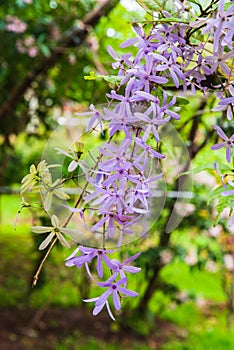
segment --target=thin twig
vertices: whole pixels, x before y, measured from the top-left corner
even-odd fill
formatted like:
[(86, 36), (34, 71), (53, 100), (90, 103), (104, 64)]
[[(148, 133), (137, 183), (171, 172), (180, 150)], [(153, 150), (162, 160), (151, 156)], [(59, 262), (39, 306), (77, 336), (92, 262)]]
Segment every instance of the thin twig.
[(33, 278), (32, 287), (35, 287), (39, 278), (39, 276), (45, 262), (49, 255), (56, 243), (58, 239), (57, 237), (56, 237), (50, 246), (44, 257), (39, 266)]

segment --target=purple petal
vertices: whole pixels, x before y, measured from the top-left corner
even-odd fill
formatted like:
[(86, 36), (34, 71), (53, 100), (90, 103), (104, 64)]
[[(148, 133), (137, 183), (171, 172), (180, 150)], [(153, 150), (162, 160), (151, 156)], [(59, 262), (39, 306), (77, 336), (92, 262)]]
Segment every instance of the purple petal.
[(93, 310), (93, 315), (95, 316), (102, 311), (103, 308), (105, 304), (105, 301), (104, 303), (100, 304), (102, 305), (96, 306), (95, 307)]
[(234, 195), (234, 190), (228, 190), (223, 192), (220, 194), (223, 196), (229, 196)]
[(217, 150), (222, 148), (226, 146), (226, 142), (221, 142), (223, 143), (216, 144), (212, 146), (211, 145), (211, 150)]
[(168, 82), (168, 79), (164, 77), (158, 76), (156, 76), (151, 79), (151, 80), (159, 84), (163, 84)]
[(227, 97), (229, 98), (225, 98), (219, 102), (219, 105), (226, 105), (230, 103), (234, 103), (234, 97)]
[(127, 278), (125, 278), (127, 277), (123, 278), (116, 282), (116, 284), (117, 286), (122, 285), (127, 283)]
[(126, 272), (133, 273), (133, 274), (137, 273), (141, 271), (141, 268), (133, 266), (124, 266), (124, 268), (123, 268)]
[(107, 48), (107, 50), (110, 55), (111, 56), (116, 60), (118, 60), (118, 58), (113, 48), (109, 45)]
[(95, 305), (98, 306), (99, 306), (106, 302), (108, 298), (112, 293), (112, 288), (108, 288), (108, 290), (107, 290), (100, 296), (98, 300), (97, 300)]
[(120, 299), (119, 298), (118, 292), (119, 291), (115, 290), (113, 292), (113, 300), (115, 309), (118, 311), (121, 309)]
[(226, 141), (228, 140), (228, 138), (221, 128), (217, 125), (215, 125), (214, 128), (214, 130), (216, 130), (218, 135), (223, 139)]
[(118, 288), (119, 292), (123, 294), (131, 297), (135, 297), (139, 295), (137, 292), (121, 287)]
[(108, 267), (112, 270), (115, 270), (116, 269), (116, 265), (113, 263), (111, 261), (107, 255), (105, 253), (104, 255), (103, 253), (102, 258), (105, 262)]
[(102, 260), (100, 255), (97, 255), (97, 269), (98, 275), (101, 279), (103, 276), (103, 271), (102, 264)]
[(136, 38), (132, 38), (130, 39), (129, 39), (125, 41), (122, 43), (121, 42), (120, 48), (125, 48), (132, 45), (138, 41), (138, 39)]
[(109, 315), (113, 321), (117, 321), (116, 320), (113, 315), (110, 308), (108, 301), (109, 300), (106, 300), (106, 304), (107, 310)]
[(169, 70), (173, 81), (176, 87), (178, 88), (179, 86), (179, 81), (177, 76), (172, 68), (169, 69)]
[(226, 150), (226, 158), (229, 163), (231, 162), (231, 148), (229, 145)]

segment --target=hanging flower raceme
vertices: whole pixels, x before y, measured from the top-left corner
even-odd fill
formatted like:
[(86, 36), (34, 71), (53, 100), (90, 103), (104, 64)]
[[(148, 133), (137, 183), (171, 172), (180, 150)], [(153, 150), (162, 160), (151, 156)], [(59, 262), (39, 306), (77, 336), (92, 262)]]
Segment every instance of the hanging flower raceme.
[[(232, 46), (233, 32), (234, 5), (225, 6), (224, 0), (219, 1), (217, 11), (211, 7), (203, 11), (207, 18), (194, 19), (194, 9), (185, 7), (182, 2), (176, 0), (173, 16), (164, 8), (154, 19), (152, 27), (133, 23), (135, 36), (120, 44), (121, 48), (134, 49), (135, 55), (129, 52), (119, 56), (110, 45), (107, 50), (114, 61), (111, 66), (118, 71), (117, 84), (107, 95), (108, 102), (107, 107), (100, 109), (91, 104), (88, 112), (78, 113), (77, 117), (88, 118), (86, 132), (101, 135), (105, 142), (97, 146), (93, 153), (85, 144), (79, 149), (76, 142), (68, 151), (56, 148), (59, 153), (65, 157), (67, 168), (65, 173), (69, 176), (54, 180), (46, 163), (42, 161), (38, 167), (31, 166), (30, 173), (22, 181), (22, 193), (35, 188), (40, 190), (43, 200), (44, 208), (47, 212), (53, 210), (53, 201), (70, 200), (69, 205), (61, 205), (70, 213), (62, 225), (56, 215), (51, 216), (52, 226), (33, 226), (31, 231), (41, 234), (48, 234), (38, 249), (44, 249), (51, 243), (58, 239), (66, 248), (70, 246), (64, 235), (70, 236), (72, 242), (77, 242), (78, 248), (64, 261), (67, 267), (75, 266), (80, 270), (84, 268), (88, 275), (101, 289), (100, 295), (94, 298), (83, 300), (87, 302), (95, 302), (93, 314), (97, 315), (105, 306), (111, 318), (115, 319), (111, 310), (111, 304), (119, 312), (124, 299), (128, 297), (137, 297), (138, 293), (127, 288), (129, 274), (139, 272), (141, 268), (131, 265), (138, 257), (140, 252), (126, 259), (122, 262), (114, 258), (115, 248), (120, 249), (126, 237), (132, 236), (144, 217), (150, 217), (151, 203), (159, 182), (163, 176), (161, 165), (166, 157), (161, 151), (161, 129), (169, 122), (175, 122), (180, 119), (180, 102), (182, 98), (177, 95), (187, 93), (189, 87), (194, 94), (197, 90), (202, 92), (217, 91), (218, 104), (216, 111), (227, 111), (228, 119), (233, 118), (233, 69), (234, 55)], [(213, 127), (223, 142), (211, 146), (212, 151), (226, 147), (226, 159), (230, 164), (232, 149), (234, 145), (234, 134), (229, 138), (219, 126)], [(85, 239), (77, 229), (67, 227), (73, 217), (76, 225), (84, 224), (84, 231), (90, 236), (90, 246), (82, 245)], [(64, 190), (62, 185), (69, 180), (73, 181), (70, 197)], [(198, 31), (206, 36), (206, 42), (200, 42), (191, 36)], [(206, 81), (214, 75), (218, 76), (218, 84)], [(233, 195), (233, 191), (228, 189), (222, 196)], [(77, 174), (79, 169), (82, 173), (82, 179)], [(140, 232), (139, 237), (145, 236), (145, 232)], [(228, 184), (233, 188), (233, 182)]]

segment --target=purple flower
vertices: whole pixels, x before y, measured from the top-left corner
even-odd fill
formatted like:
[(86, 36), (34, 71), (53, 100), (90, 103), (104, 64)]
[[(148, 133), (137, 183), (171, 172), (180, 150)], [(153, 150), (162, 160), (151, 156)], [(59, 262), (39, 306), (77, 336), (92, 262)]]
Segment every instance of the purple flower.
[(152, 132), (157, 142), (161, 141), (160, 140), (158, 130), (159, 125), (162, 125), (166, 123), (170, 120), (170, 117), (164, 118), (162, 118), (162, 113), (160, 113), (160, 108), (156, 108), (159, 106), (151, 102), (151, 104), (144, 114), (142, 113), (135, 113), (134, 115), (141, 121), (145, 122), (145, 129), (144, 135), (142, 138), (143, 141), (147, 141), (151, 135), (151, 131)]
[[(113, 315), (110, 308), (108, 300), (105, 300), (101, 305), (97, 306), (96, 305), (93, 311), (93, 315), (95, 316), (101, 312), (104, 306), (105, 305), (106, 305), (108, 313), (110, 317), (113, 321), (117, 321), (116, 320)], [(95, 302), (100, 298), (98, 297), (94, 298), (86, 299), (83, 299), (84, 302)]]
[[(112, 297), (115, 309), (118, 311), (121, 309), (121, 303), (120, 296), (124, 295), (125, 296), (134, 297), (138, 296), (138, 293), (134, 291), (125, 288), (125, 286), (127, 282), (127, 277), (123, 278), (116, 282), (113, 282), (115, 278), (114, 275), (105, 282), (98, 282), (98, 286), (105, 287), (109, 288), (99, 297), (97, 298), (87, 299), (83, 301), (87, 302), (91, 302), (95, 301), (95, 307), (92, 314), (96, 315), (103, 309), (104, 305), (109, 306), (108, 301), (108, 299), (111, 295)], [(114, 319), (112, 314), (110, 314), (110, 307), (108, 311), (111, 318)]]
[(102, 127), (102, 113), (96, 109), (94, 105), (92, 103), (89, 108), (90, 108), (90, 111), (88, 112), (76, 113), (77, 116), (91, 116), (91, 120), (90, 118), (88, 125), (86, 129), (86, 131), (88, 131), (92, 128), (94, 128), (99, 124), (101, 131), (103, 130)]
[(145, 66), (138, 68), (129, 69), (127, 73), (132, 73), (133, 75), (139, 79), (138, 85), (138, 89), (141, 90), (143, 87), (145, 91), (149, 93), (150, 91), (150, 83), (154, 83), (161, 84), (167, 83), (168, 79), (165, 78), (155, 74), (153, 71), (154, 63), (154, 59), (153, 55), (149, 55), (145, 57), (146, 62)]
[(234, 53), (233, 51), (227, 52), (229, 53), (224, 53), (223, 48), (220, 44), (219, 47), (217, 51), (211, 56), (207, 56), (205, 60), (206, 65), (207, 65), (211, 68), (206, 67), (206, 74), (210, 74), (214, 73), (217, 69), (217, 68), (221, 68), (224, 73), (228, 76), (230, 76), (232, 75), (232, 71), (227, 65), (225, 62), (231, 58), (233, 59), (234, 57)]
[[(103, 261), (111, 270), (114, 267), (111, 261), (107, 255), (108, 254), (110, 254), (114, 252), (114, 250), (107, 250), (95, 248), (80, 246), (79, 246), (70, 257), (69, 256), (66, 260), (65, 266), (76, 266), (80, 269), (84, 264), (86, 268), (86, 270), (90, 278), (92, 278), (92, 276), (89, 269), (88, 264), (90, 262), (96, 257), (97, 257), (97, 272), (99, 277), (102, 278), (103, 276), (103, 265), (102, 267)], [(82, 255), (80, 256), (73, 256), (76, 255), (78, 251), (80, 251)]]
[(233, 118), (234, 97), (234, 88), (230, 83), (230, 85), (227, 90), (230, 94), (231, 96), (222, 98), (219, 102), (217, 107), (213, 108), (212, 111), (222, 111), (226, 110), (227, 112), (227, 118), (228, 120), (232, 120)]
[(140, 59), (145, 58), (145, 57), (156, 49), (157, 45), (154, 41), (151, 41), (152, 36), (147, 37), (143, 30), (138, 24), (134, 23), (133, 28), (137, 34), (137, 38), (132, 38), (127, 40), (120, 45), (121, 48), (124, 48), (133, 45), (137, 47), (138, 47), (138, 52), (134, 60), (134, 63), (137, 64), (142, 60)]
[(214, 128), (217, 132), (217, 134), (225, 141), (220, 143), (219, 143), (212, 146), (211, 148), (212, 150), (216, 150), (220, 149), (224, 147), (226, 147), (226, 159), (230, 164), (231, 160), (231, 147), (234, 147), (234, 133), (229, 139), (227, 136), (224, 132), (219, 126), (215, 125)]
[(116, 214), (112, 212), (103, 212), (103, 209), (102, 211), (102, 218), (92, 227), (92, 231), (96, 231), (106, 223), (107, 223), (107, 227), (108, 237), (111, 238), (114, 236), (115, 223), (121, 224), (119, 225), (124, 225), (128, 222), (131, 221), (131, 217), (126, 215), (120, 214)]
[(100, 168), (104, 170), (114, 169), (112, 168), (118, 166), (126, 162), (126, 155), (128, 154), (129, 148), (132, 142), (132, 140), (127, 138), (120, 142), (122, 143), (119, 145), (114, 144), (116, 143), (104, 143), (99, 149), (100, 153), (104, 156), (109, 158), (100, 163)]
[(131, 174), (134, 173), (134, 167), (132, 163), (127, 161), (123, 161), (122, 164), (114, 166), (108, 170), (113, 172), (114, 173), (108, 175), (106, 180), (102, 183), (103, 186), (108, 187), (113, 186), (113, 185), (118, 183), (118, 187), (123, 191), (125, 191), (126, 185), (128, 181), (136, 182), (136, 178)]
[(125, 70), (124, 64), (125, 64), (129, 67), (133, 66), (132, 65), (132, 61), (131, 63), (130, 58), (132, 55), (131, 53), (127, 54), (124, 54), (119, 57), (121, 58), (119, 58), (114, 50), (110, 45), (109, 47), (108, 45), (107, 50), (111, 57), (114, 58), (116, 62), (112, 64), (113, 69), (119, 69), (119, 74), (117, 75), (121, 76), (124, 74)]
[(168, 95), (165, 93), (163, 93), (163, 98), (162, 105), (160, 108), (159, 103), (159, 98), (149, 93), (142, 91), (137, 91), (136, 94), (142, 97), (147, 100), (152, 101), (156, 104), (155, 105), (158, 115), (160, 116), (159, 119), (162, 119), (164, 115), (165, 114), (172, 118), (177, 120), (181, 118), (180, 117), (179, 114), (178, 114), (173, 111), (172, 111), (168, 109), (176, 103), (176, 98), (174, 95), (173, 97), (169, 103), (167, 103)]
[(202, 33), (206, 33), (206, 32), (210, 33), (214, 32), (214, 51), (217, 51), (220, 44), (220, 43), (228, 45), (229, 48), (232, 49), (232, 38), (234, 33), (234, 29), (233, 26), (230, 26), (230, 22), (233, 20), (234, 10), (234, 5), (231, 5), (225, 12), (224, 10), (224, 6), (225, 0), (219, 0), (218, 3), (218, 11), (216, 12), (216, 16), (217, 17), (208, 19), (206, 27), (203, 29)]
[[(114, 112), (121, 115), (125, 115), (130, 118), (132, 117), (131, 104), (131, 103), (135, 102), (136, 98), (134, 97), (133, 97), (136, 90), (138, 89), (135, 78), (131, 78), (128, 83), (125, 89), (125, 93), (124, 95), (120, 95), (115, 92), (115, 90), (112, 90), (110, 94), (107, 94), (107, 98), (108, 97), (114, 100), (121, 101), (114, 109)], [(109, 110), (105, 108), (106, 115), (108, 118), (109, 114)]]
[(179, 83), (178, 76), (183, 82), (184, 78), (184, 75), (181, 70), (181, 68), (178, 63), (173, 62), (171, 58), (168, 61), (163, 64), (157, 65), (156, 70), (159, 71), (164, 71), (168, 70), (170, 75), (176, 87), (179, 88)]
[(140, 272), (141, 270), (141, 268), (133, 266), (130, 265), (130, 263), (137, 259), (141, 253), (141, 252), (138, 253), (127, 259), (121, 263), (120, 261), (115, 259), (110, 261), (115, 265), (114, 272), (113, 276), (115, 276), (115, 279), (119, 274), (121, 279), (126, 278), (125, 272), (132, 273), (134, 274)]
[[(142, 151), (140, 151), (140, 155), (135, 158), (134, 161), (135, 166), (141, 171), (143, 171), (146, 167), (148, 162), (149, 156), (150, 155), (154, 157), (154, 158), (161, 159), (165, 158), (165, 155), (162, 154), (153, 149), (153, 147), (149, 145), (146, 144), (142, 138), (136, 137), (135, 136), (135, 141), (138, 146), (144, 150)], [(143, 163), (142, 165), (140, 164)]]

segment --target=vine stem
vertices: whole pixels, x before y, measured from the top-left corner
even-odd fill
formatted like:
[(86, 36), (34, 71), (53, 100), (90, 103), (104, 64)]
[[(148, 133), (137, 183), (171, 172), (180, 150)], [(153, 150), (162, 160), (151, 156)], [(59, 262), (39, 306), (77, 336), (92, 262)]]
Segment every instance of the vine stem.
[(39, 278), (39, 276), (45, 262), (49, 255), (56, 243), (58, 239), (57, 237), (56, 237), (50, 246), (44, 257), (39, 266), (33, 278), (32, 287), (35, 287)]

